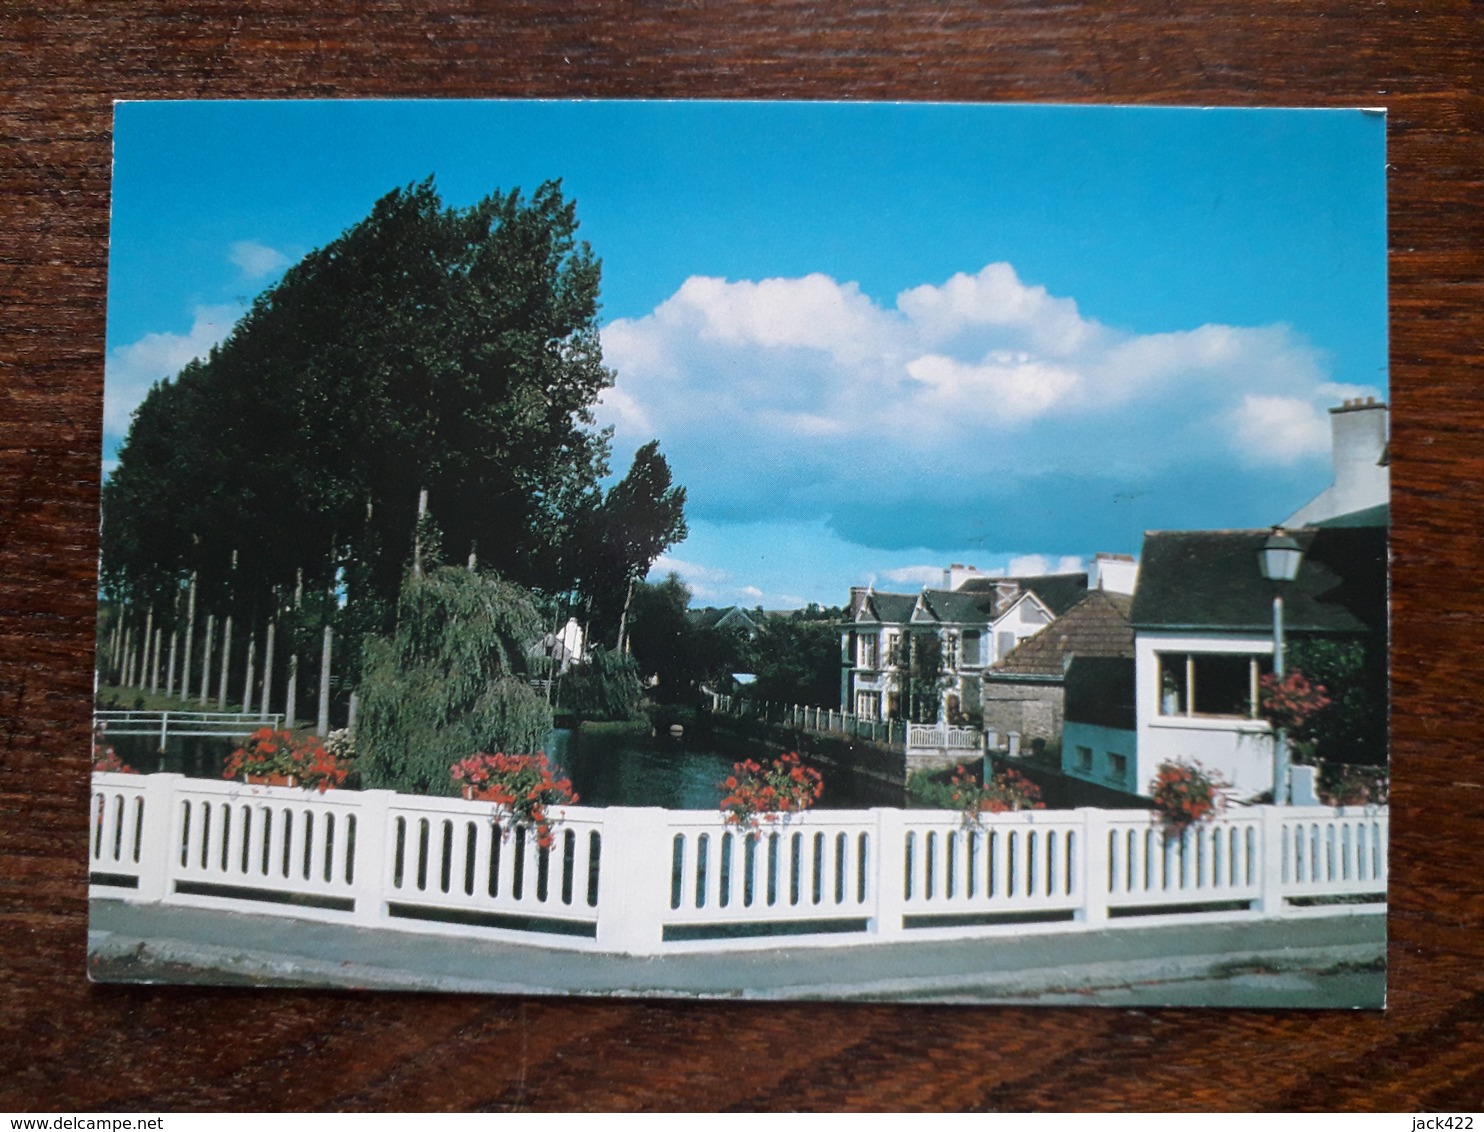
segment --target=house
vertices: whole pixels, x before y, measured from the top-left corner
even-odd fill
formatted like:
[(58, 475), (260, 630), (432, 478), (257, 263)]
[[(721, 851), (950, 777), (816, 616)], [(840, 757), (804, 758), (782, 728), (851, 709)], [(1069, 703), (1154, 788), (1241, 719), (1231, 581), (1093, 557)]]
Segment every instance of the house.
[(1131, 595), (1094, 588), (1043, 631), (1022, 641), (982, 673), (982, 709), (985, 730), (1006, 734), (1016, 731), (1021, 737), (1022, 749), (1040, 744), (1054, 744), (1061, 741), (1065, 716), (1066, 677), (1073, 657), (1124, 658), (1131, 661), (1134, 655), (1134, 635), (1129, 620)]
[(706, 607), (687, 610), (687, 616), (694, 627), (738, 634), (754, 641), (762, 631), (759, 622), (769, 616), (760, 609), (749, 611), (735, 605), (727, 608)]
[[(1145, 535), (1140, 584), (1130, 615), (1135, 632), (1138, 784), (1148, 784), (1160, 762), (1196, 759), (1231, 782), (1239, 796), (1254, 796), (1273, 787), (1274, 737), (1270, 726), (1257, 716), (1259, 679), (1273, 669), (1275, 584), (1262, 576), (1258, 557), (1272, 530), (1150, 532)], [(1290, 531), (1304, 553), (1296, 579), (1282, 585), (1285, 637), (1291, 641), (1312, 637), (1357, 641), (1384, 652), (1386, 629), (1387, 533), (1385, 526), (1330, 525)]]
[[(982, 671), (1026, 638), (1039, 632), (1087, 593), (1087, 574), (1077, 574), (1019, 578), (991, 577), (975, 574), (953, 590), (925, 589), (917, 594), (878, 592), (872, 587), (853, 587), (841, 637), (841, 709), (869, 719), (979, 717)], [(923, 651), (931, 639), (935, 652)]]
[(558, 632), (545, 634), (527, 653), (532, 657), (544, 657), (551, 661), (553, 671), (564, 675), (574, 663), (583, 663), (588, 659), (583, 628), (575, 618), (570, 618)]
[(1062, 731), (1061, 766), (1065, 775), (1130, 794), (1141, 793), (1145, 780), (1141, 778), (1137, 752), (1136, 667), (1133, 657), (1075, 655), (1071, 657), (1064, 677), (1065, 717)]
[[(1147, 784), (1161, 761), (1193, 758), (1220, 772), (1244, 796), (1273, 789), (1275, 739), (1269, 726), (1257, 717), (1259, 680), (1272, 670), (1275, 584), (1262, 576), (1257, 556), (1272, 531), (1151, 532), (1145, 537), (1141, 580), (1131, 615), (1136, 634), (1137, 783)], [(1373, 398), (1356, 398), (1330, 409), (1333, 483), (1283, 521), (1304, 553), (1296, 579), (1282, 584), (1284, 635), (1295, 642), (1310, 638), (1358, 644), (1381, 670), (1376, 696), (1384, 700), (1384, 663), (1387, 627), (1387, 525), (1389, 521), (1388, 408)], [(1384, 708), (1377, 712), (1377, 728), (1384, 731)]]

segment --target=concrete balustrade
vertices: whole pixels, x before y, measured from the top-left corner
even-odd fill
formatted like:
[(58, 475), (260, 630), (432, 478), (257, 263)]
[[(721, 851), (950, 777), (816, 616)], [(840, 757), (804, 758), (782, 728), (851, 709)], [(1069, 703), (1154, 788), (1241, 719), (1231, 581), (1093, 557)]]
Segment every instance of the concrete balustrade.
[(1004, 935), (1032, 930), (1082, 930), (1186, 921), (1192, 916), (1255, 919), (1372, 911), (1386, 900), (1388, 810), (1381, 808), (1244, 807), (1170, 837), (1146, 812), (1083, 809), (993, 814), (967, 826), (955, 812), (890, 810), (816, 810), (750, 830), (727, 825), (719, 812), (626, 807), (561, 809), (550, 849), (539, 847), (531, 830), (509, 829), (489, 803), (371, 791), (312, 791), (156, 775), (94, 774), (90, 815), (90, 895), (147, 904), (189, 905), (448, 935), (480, 935), (554, 947), (633, 955)]

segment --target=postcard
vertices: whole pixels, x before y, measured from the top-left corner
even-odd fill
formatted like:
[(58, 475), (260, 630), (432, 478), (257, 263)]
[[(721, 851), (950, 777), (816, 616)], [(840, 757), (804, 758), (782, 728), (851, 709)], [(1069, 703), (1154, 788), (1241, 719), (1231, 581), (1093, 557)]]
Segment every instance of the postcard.
[(1389, 450), (1384, 112), (939, 104), (586, 101), (124, 102), (116, 107), (90, 836), (90, 976), (96, 980), (671, 997), (1375, 1009), (1386, 1003)]

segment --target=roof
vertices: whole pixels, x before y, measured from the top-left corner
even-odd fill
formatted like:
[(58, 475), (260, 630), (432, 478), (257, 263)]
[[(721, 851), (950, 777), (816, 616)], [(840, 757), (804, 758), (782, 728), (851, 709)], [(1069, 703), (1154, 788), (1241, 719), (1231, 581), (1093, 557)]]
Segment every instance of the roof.
[[(1272, 632), (1274, 584), (1261, 575), (1257, 557), (1271, 530), (1251, 530), (1146, 532), (1139, 581), (1130, 616), (1135, 629), (1254, 631)], [(1355, 633), (1385, 631), (1387, 607), (1387, 530), (1383, 527), (1327, 527), (1289, 530), (1305, 552), (1296, 580), (1283, 586), (1285, 626), (1290, 631)]]
[(1312, 527), (1319, 528), (1389, 527), (1389, 503), (1384, 503), (1368, 508), (1333, 516), (1307, 525)]
[(729, 628), (738, 628), (749, 634), (755, 634), (759, 631), (758, 620), (763, 618), (761, 611), (747, 611), (738, 605), (724, 608), (708, 607), (687, 610), (687, 615), (692, 624), (702, 628), (720, 629)]
[(923, 590), (919, 610), (915, 619), (920, 623), (924, 621), (954, 624), (984, 624), (992, 621), (999, 611), (995, 607), (994, 601), (985, 595), (957, 591)]
[(1133, 658), (1117, 657), (1078, 657), (1072, 659), (1065, 678), (1064, 722), (1080, 723), (1131, 731), (1136, 729), (1135, 685), (1136, 667)]
[[(1008, 583), (1016, 585), (1019, 591), (1030, 590), (1045, 604), (1054, 617), (1059, 617), (1079, 602), (1088, 591), (1088, 574), (1084, 572), (1063, 574), (997, 578), (977, 577), (966, 580), (955, 593), (994, 594)], [(1007, 598), (996, 614), (1000, 612), (1015, 600), (1016, 594)]]
[(1129, 657), (1134, 656), (1134, 636), (1129, 616), (1132, 599), (1129, 595), (1093, 590), (1052, 624), (1019, 643), (985, 674), (989, 680), (1001, 675), (1062, 677), (1072, 656)]

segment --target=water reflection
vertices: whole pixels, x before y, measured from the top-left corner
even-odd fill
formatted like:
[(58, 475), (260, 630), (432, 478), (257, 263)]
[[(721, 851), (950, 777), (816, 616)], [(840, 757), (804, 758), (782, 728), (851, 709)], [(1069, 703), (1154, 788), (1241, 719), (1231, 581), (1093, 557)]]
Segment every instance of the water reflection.
[[(587, 729), (577, 732), (561, 729), (553, 732), (545, 753), (570, 776), (583, 805), (655, 806), (667, 809), (716, 809), (722, 796), (718, 786), (732, 771), (733, 764), (748, 756), (765, 763), (776, 752), (744, 749), (722, 752), (698, 739), (695, 747), (653, 739), (642, 733)], [(903, 805), (901, 788), (849, 769), (816, 762), (804, 757), (824, 775), (825, 789), (817, 808), (832, 809)]]
[(583, 804), (597, 806), (623, 805), (654, 806), (669, 809), (713, 809), (719, 802), (718, 784), (730, 773), (735, 758), (719, 753), (686, 749), (677, 744), (657, 743), (642, 734), (588, 730), (577, 733), (561, 728), (554, 731), (546, 749), (548, 756), (570, 776)]

